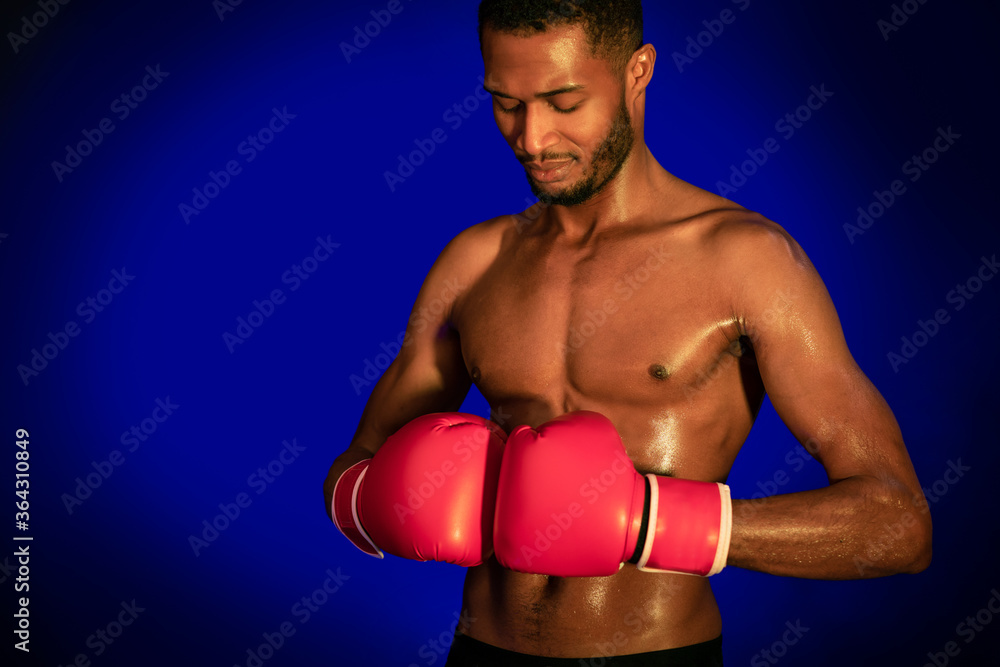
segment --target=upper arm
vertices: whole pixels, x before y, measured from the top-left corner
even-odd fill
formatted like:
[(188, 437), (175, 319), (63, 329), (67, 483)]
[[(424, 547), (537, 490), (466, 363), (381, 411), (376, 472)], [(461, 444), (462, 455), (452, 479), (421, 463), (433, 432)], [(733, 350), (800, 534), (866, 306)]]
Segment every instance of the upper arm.
[(368, 401), (352, 443), (374, 453), (387, 437), (416, 417), (429, 413), (458, 411), (472, 384), (464, 362), (458, 331), (454, 328), (451, 317), (456, 300), (474, 281), (488, 252), (489, 231), (483, 224), (464, 230), (448, 244), (431, 267), (420, 289), (409, 318), (403, 343), (397, 356), (377, 383)]
[(874, 477), (911, 498), (921, 492), (897, 423), (887, 403), (858, 366), (848, 348), (837, 313), (822, 280), (801, 247), (778, 225), (765, 221), (749, 223), (739, 234), (733, 261), (739, 273), (734, 301), (744, 334), (751, 339), (764, 386), (779, 417), (824, 467), (831, 482), (859, 475)]

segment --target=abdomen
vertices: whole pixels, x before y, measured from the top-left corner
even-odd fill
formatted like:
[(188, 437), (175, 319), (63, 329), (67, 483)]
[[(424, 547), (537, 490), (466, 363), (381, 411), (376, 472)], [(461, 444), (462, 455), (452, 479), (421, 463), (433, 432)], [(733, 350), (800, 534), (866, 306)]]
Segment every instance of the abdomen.
[(534, 655), (575, 658), (629, 654), (675, 648), (713, 639), (721, 635), (721, 619), (708, 579), (682, 575), (643, 573), (628, 564), (615, 575), (608, 577), (567, 578), (520, 574), (503, 568), (492, 557), (486, 564), (469, 570), (466, 578), (463, 607), (474, 620), (466, 633), (473, 638), (506, 649)]

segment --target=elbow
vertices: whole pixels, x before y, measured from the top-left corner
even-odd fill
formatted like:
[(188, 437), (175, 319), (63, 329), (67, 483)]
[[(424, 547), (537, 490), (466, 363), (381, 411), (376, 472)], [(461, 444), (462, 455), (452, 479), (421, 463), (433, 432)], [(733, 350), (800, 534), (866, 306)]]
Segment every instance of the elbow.
[(892, 510), (887, 514), (883, 514), (883, 531), (877, 543), (877, 549), (868, 552), (880, 556), (870, 560), (881, 565), (881, 573), (870, 576), (885, 576), (897, 574), (917, 574), (926, 570), (930, 566), (932, 558), (932, 523), (930, 514), (925, 507), (900, 501), (898, 497), (889, 497), (882, 502)]
[(906, 567), (902, 569), (902, 573), (913, 574), (917, 574), (924, 571), (930, 566), (932, 559), (932, 528), (929, 519), (919, 533), (919, 537), (914, 540), (914, 543), (909, 553), (909, 558)]
[(913, 512), (907, 511), (904, 515), (904, 525), (909, 524), (908, 528), (897, 536), (897, 546), (894, 550), (895, 556), (892, 560), (894, 565), (892, 574), (917, 574), (924, 571), (930, 566), (932, 558), (932, 526), (929, 514), (916, 513), (916, 519)]
[(927, 569), (931, 565), (933, 548), (933, 528), (931, 516), (926, 506), (915, 505), (913, 509), (917, 517), (908, 567), (903, 571), (910, 574), (917, 574)]
[(897, 493), (889, 494), (883, 501), (885, 505), (892, 508), (890, 516), (896, 519), (892, 527), (895, 546), (892, 550), (895, 555), (891, 558), (893, 574), (917, 574), (929, 568), (932, 559), (933, 545), (933, 528), (929, 508), (915, 499), (912, 500), (901, 498), (897, 489)]

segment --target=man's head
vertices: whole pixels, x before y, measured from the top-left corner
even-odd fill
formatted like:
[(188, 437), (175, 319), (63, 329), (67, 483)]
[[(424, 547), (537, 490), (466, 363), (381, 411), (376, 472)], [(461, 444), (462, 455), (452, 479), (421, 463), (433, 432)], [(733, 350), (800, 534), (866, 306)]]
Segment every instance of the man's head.
[(641, 0), (483, 0), (479, 8), (479, 33), (482, 47), (484, 29), (527, 37), (563, 26), (577, 25), (583, 28), (592, 56), (609, 62), (616, 73), (622, 74), (634, 52), (643, 45), (643, 14)]
[(494, 96), (494, 113), (499, 128), (526, 169), (533, 192), (545, 203), (569, 206), (580, 204), (597, 195), (623, 168), (642, 128), (643, 93), (652, 73), (656, 50), (642, 42), (642, 3), (638, 0), (484, 0), (480, 6), (480, 37), (486, 71), (486, 87)]

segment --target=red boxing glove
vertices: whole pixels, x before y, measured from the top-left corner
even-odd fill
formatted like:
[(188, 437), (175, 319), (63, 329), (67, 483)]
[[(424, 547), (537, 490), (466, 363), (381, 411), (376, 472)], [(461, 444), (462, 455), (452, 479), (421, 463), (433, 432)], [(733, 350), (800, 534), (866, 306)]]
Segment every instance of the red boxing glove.
[(535, 430), (525, 425), (515, 429), (507, 440), (498, 485), (494, 540), (497, 558), (503, 566), (520, 572), (561, 576), (606, 576), (616, 573), (625, 562), (636, 558), (639, 570), (707, 575), (718, 573), (726, 564), (731, 528), (731, 502), (727, 485), (638, 474), (628, 457), (617, 432), (609, 420), (596, 412), (580, 411), (558, 417)]
[(332, 513), (337, 526), (348, 539), (366, 553), (382, 559), (382, 550), (408, 559), (445, 561), (467, 567), (480, 564), (491, 555), (496, 488), (506, 434), (498, 425), (476, 416), (458, 413), (439, 413), (419, 417), (403, 427), (387, 440), (373, 457), (357, 463), (342, 474), (334, 488)]

